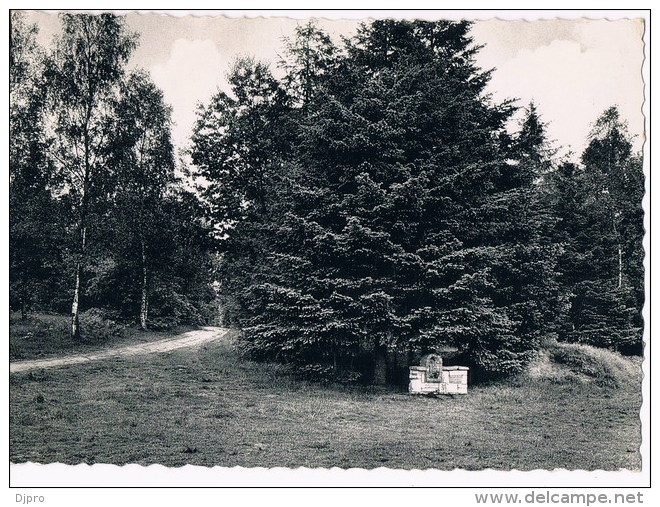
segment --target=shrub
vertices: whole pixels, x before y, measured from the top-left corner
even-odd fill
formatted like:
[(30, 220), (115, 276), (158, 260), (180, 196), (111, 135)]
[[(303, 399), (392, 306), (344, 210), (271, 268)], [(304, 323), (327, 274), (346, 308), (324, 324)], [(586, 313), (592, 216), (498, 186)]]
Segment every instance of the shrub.
[(154, 289), (150, 303), (150, 313), (148, 321), (148, 328), (155, 330), (169, 330), (182, 325), (206, 325), (212, 322), (217, 312), (217, 303), (214, 301), (201, 301), (176, 292), (169, 287), (161, 286)]
[(84, 341), (90, 343), (103, 343), (121, 338), (126, 334), (126, 327), (109, 318), (108, 314), (103, 310), (94, 308), (81, 313), (80, 318), (80, 324), (81, 334)]
[(147, 324), (148, 328), (155, 331), (163, 331), (170, 330), (180, 325), (181, 325), (181, 320), (176, 316), (160, 316), (158, 317), (149, 317)]

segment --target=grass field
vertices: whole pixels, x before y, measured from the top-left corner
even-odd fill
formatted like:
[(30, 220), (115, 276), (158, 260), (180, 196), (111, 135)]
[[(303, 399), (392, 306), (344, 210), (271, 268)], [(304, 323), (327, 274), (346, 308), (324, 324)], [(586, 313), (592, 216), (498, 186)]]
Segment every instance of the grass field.
[(326, 387), (300, 381), (280, 373), (277, 366), (253, 363), (239, 358), (228, 339), (207, 345), (201, 350), (183, 350), (10, 375), (10, 458), (13, 463), (36, 462), (144, 464), (264, 467), (381, 467), (413, 469), (584, 469), (640, 469), (638, 449), (641, 441), (639, 411), (641, 403), (639, 361), (608, 354), (605, 368), (618, 378), (618, 382), (593, 382), (590, 371), (573, 373), (566, 366), (547, 359), (525, 377), (504, 383), (471, 387), (468, 396), (437, 398), (416, 397), (400, 392), (360, 388)]

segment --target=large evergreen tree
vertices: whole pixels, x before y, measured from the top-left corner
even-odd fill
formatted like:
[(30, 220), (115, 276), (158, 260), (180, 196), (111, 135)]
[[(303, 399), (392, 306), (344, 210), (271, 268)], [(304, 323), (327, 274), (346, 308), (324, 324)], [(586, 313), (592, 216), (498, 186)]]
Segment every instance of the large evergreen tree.
[[(538, 273), (552, 275), (553, 261), (540, 253), (538, 215), (530, 212), (538, 166), (518, 160), (504, 126), (513, 109), (509, 104), (493, 105), (483, 93), (490, 74), (476, 68), (468, 23), (388, 21), (366, 24), (316, 80), (316, 93), (306, 93), (298, 115), (295, 105), (282, 113), (279, 132), (295, 138), (271, 181), (270, 213), (227, 232), (229, 249), (226, 260), (243, 274), (230, 288), (234, 320), (243, 329), (246, 343), (255, 354), (320, 367), (341, 368), (366, 355), (372, 366), (372, 380), (380, 383), (386, 379), (385, 360), (388, 350), (426, 351), (444, 344), (457, 345), (477, 366), (490, 373), (519, 372), (536, 348), (545, 324), (540, 298), (534, 298)], [(226, 128), (205, 129), (208, 110), (200, 116), (195, 142), (202, 153), (209, 142), (216, 151), (236, 147)], [(305, 59), (296, 54), (288, 68), (292, 82), (305, 73)], [(258, 244), (261, 254), (244, 263), (247, 239), (236, 242), (239, 232)], [(239, 196), (246, 188), (234, 179), (223, 191)], [(303, 41), (289, 47), (308, 48)], [(293, 118), (296, 129), (285, 124)]]

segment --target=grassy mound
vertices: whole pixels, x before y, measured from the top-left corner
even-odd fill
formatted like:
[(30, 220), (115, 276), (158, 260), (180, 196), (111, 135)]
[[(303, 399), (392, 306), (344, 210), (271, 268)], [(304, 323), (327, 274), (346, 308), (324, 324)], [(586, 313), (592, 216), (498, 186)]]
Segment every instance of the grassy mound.
[(545, 380), (560, 384), (592, 383), (604, 387), (620, 387), (625, 384), (641, 382), (641, 358), (625, 357), (618, 353), (605, 349), (582, 344), (552, 342), (540, 353), (538, 358), (530, 367), (527, 374), (530, 378)]

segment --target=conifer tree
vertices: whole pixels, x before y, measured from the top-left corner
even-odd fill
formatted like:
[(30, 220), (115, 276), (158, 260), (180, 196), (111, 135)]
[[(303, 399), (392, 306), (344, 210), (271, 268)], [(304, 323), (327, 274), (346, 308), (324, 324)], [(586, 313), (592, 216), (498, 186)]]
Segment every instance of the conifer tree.
[(318, 28), (312, 20), (305, 24), (297, 26), (293, 37), (284, 37), (285, 56), (280, 59), (280, 65), (285, 72), (283, 83), (292, 102), (304, 108), (312, 101), (313, 96), (323, 86), (324, 76), (332, 67), (337, 56), (337, 49), (328, 35)]
[(446, 342), (464, 349), (478, 366), (490, 371), (519, 371), (538, 342), (539, 320), (535, 310), (510, 297), (520, 288), (512, 284), (522, 263), (530, 261), (519, 248), (533, 234), (526, 225), (518, 223), (530, 204), (525, 193), (533, 184), (532, 171), (508, 164), (504, 124), (513, 109), (507, 104), (492, 106), (483, 95), (489, 74), (477, 70), (467, 23), (377, 21), (363, 28), (325, 73), (300, 122), (299, 137), (279, 184), (273, 183), (278, 192), (276, 211), (265, 223), (271, 234), (262, 255), (240, 295), (240, 319), (249, 346), (257, 353), (290, 361), (346, 364), (367, 353), (372, 365), (372, 381), (383, 382), (387, 375), (383, 367), (388, 349), (430, 350)]

